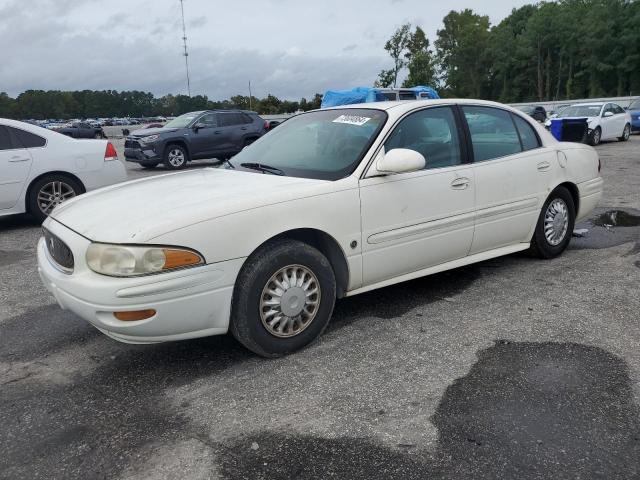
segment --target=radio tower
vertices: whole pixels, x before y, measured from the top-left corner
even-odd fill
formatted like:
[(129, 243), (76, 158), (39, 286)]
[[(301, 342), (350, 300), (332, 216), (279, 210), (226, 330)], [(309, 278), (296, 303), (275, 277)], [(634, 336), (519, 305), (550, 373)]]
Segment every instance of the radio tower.
[(184, 18), (184, 12), (183, 1), (185, 0), (180, 0), (181, 8), (182, 19), (183, 39), (183, 45), (184, 51), (183, 55), (185, 58), (186, 75), (187, 83), (188, 96), (191, 97), (190, 88), (189, 67), (188, 62), (187, 39), (186, 34), (186, 30)]

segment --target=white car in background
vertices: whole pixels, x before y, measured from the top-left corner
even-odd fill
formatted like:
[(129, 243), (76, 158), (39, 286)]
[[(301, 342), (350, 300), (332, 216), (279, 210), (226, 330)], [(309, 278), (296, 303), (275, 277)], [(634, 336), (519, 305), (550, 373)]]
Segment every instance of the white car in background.
[(59, 204), (82, 193), (115, 183), (125, 181), (127, 177), (125, 168), (112, 144), (106, 140), (76, 140), (56, 132), (23, 122), (0, 118), (0, 216), (28, 212), (42, 221)]
[(597, 151), (581, 143), (559, 143), (537, 122), (515, 109), (487, 101), (446, 99), (362, 104), (318, 110), (293, 117), (237, 154), (220, 169), (209, 168), (138, 180), (89, 193), (56, 209), (43, 225), (44, 236), (38, 243), (38, 268), (44, 283), (62, 307), (74, 312), (111, 337), (123, 342), (148, 343), (232, 333), (242, 344), (262, 356), (273, 357), (294, 351), (317, 339), (330, 320), (336, 299), (527, 249), (545, 259), (560, 255), (569, 244), (575, 221), (588, 215), (600, 199), (603, 184)]
[[(562, 119), (565, 118), (586, 118), (588, 123), (588, 129), (587, 136), (591, 145), (597, 145), (603, 140), (610, 140), (617, 139), (621, 141), (628, 141), (631, 131), (631, 118), (630, 114), (617, 104), (613, 103), (598, 102), (596, 103), (582, 103), (570, 105), (558, 113), (554, 118)], [(550, 127), (552, 118), (545, 122), (545, 126)]]

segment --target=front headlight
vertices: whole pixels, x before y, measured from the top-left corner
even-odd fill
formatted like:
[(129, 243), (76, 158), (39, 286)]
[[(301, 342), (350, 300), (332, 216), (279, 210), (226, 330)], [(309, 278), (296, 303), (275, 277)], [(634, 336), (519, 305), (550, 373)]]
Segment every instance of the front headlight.
[(168, 247), (130, 246), (93, 243), (88, 248), (86, 254), (86, 260), (90, 269), (97, 273), (110, 276), (125, 277), (145, 275), (205, 264), (203, 257), (195, 251), (180, 248)]
[(150, 135), (145, 137), (141, 137), (139, 140), (143, 143), (151, 143), (157, 140), (160, 136), (156, 134), (157, 135)]

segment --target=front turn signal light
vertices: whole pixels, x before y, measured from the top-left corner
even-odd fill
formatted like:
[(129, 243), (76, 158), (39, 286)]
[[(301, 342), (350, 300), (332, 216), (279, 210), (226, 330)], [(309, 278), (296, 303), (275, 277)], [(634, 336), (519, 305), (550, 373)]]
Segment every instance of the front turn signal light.
[(114, 317), (122, 321), (135, 321), (142, 320), (150, 318), (156, 314), (156, 310), (152, 309), (147, 309), (143, 310), (135, 311), (130, 311), (114, 312)]

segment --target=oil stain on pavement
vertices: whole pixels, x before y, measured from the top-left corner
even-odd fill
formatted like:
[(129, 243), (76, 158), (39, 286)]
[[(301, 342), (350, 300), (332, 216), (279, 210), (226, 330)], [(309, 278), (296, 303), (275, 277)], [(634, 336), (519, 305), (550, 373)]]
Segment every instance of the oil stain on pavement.
[(354, 479), (473, 479), (484, 478), (499, 479), (582, 478), (627, 479), (640, 477), (640, 410), (634, 400), (627, 366), (621, 359), (599, 348), (571, 343), (517, 343), (498, 341), (495, 345), (479, 353), (479, 360), (465, 377), (459, 379), (449, 386), (431, 420), (440, 433), (437, 451), (406, 451), (381, 446), (368, 439), (348, 438), (331, 439), (290, 433), (265, 431), (236, 439), (219, 454), (221, 471), (227, 479), (347, 478)]

